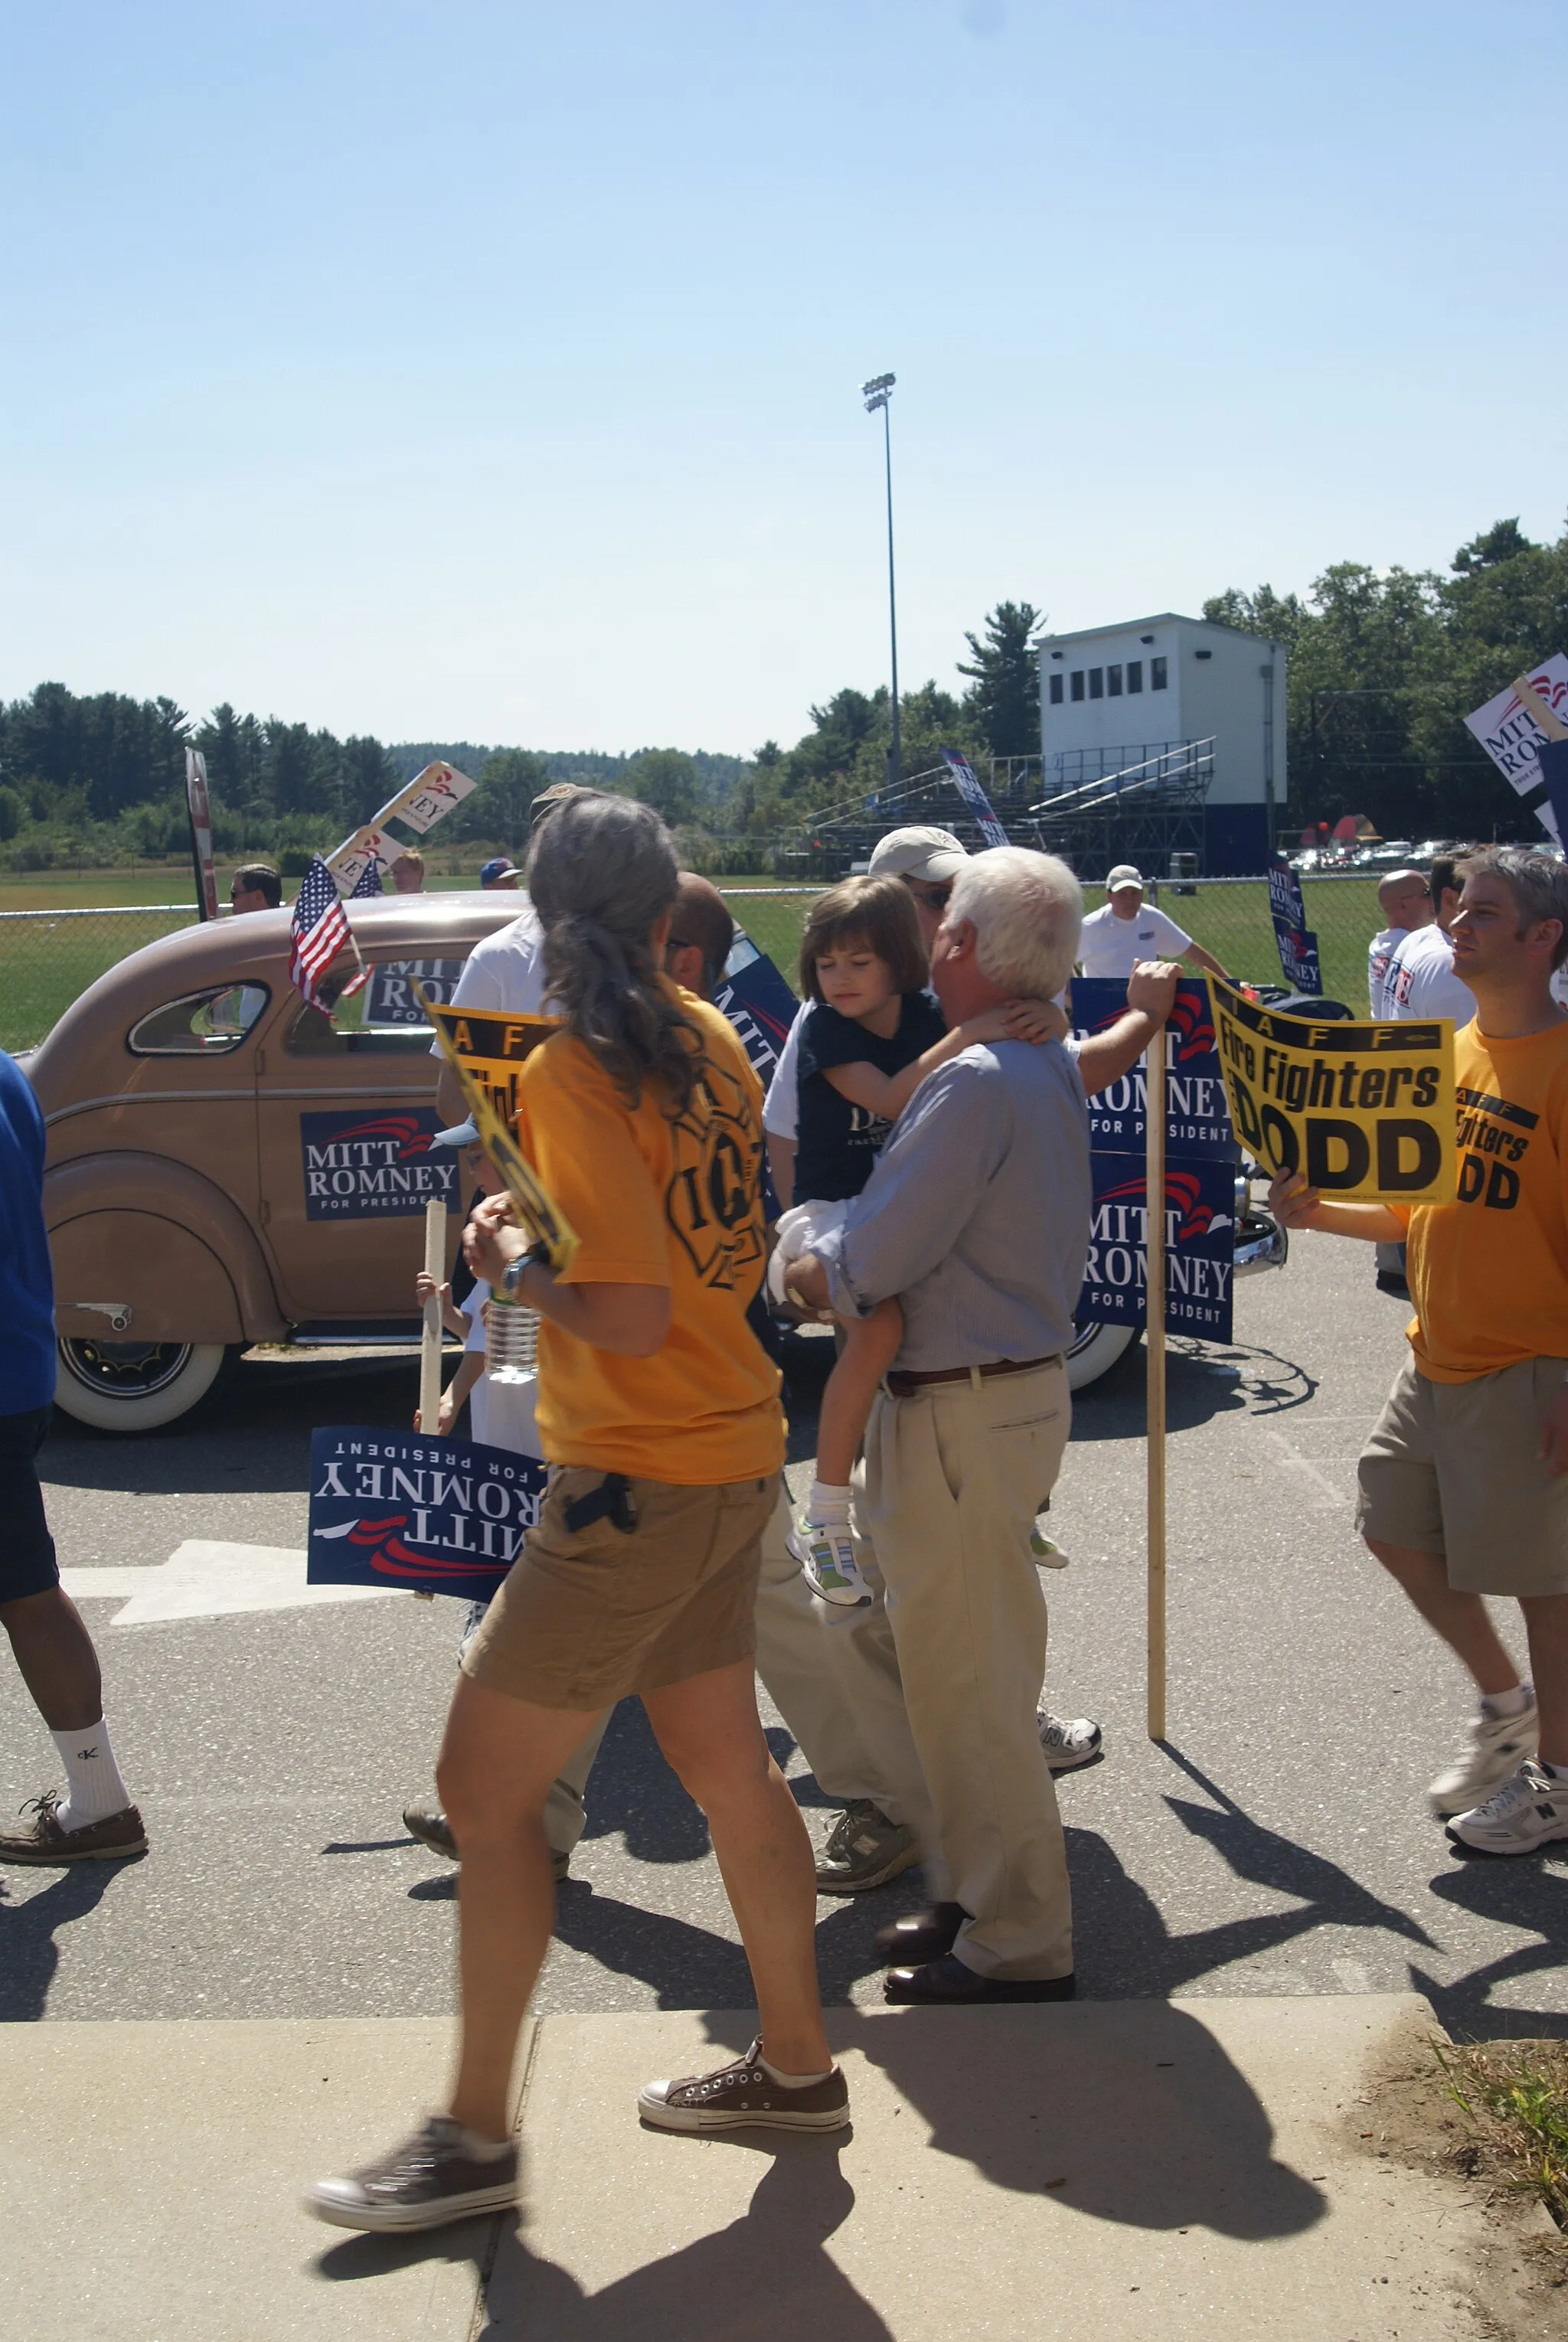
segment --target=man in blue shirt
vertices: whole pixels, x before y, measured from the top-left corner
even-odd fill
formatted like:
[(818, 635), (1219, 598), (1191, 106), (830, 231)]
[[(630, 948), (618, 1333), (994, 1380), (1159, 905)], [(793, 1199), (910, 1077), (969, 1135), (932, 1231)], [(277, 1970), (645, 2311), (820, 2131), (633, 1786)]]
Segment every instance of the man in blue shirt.
[(36, 1457), (49, 1426), (55, 1379), (52, 1273), (42, 1206), (45, 1136), (42, 1114), (26, 1077), (9, 1056), (0, 1051), (0, 1616), (22, 1676), (54, 1738), (66, 1774), (65, 1791), (46, 1791), (25, 1808), (23, 1827), (0, 1832), (0, 1862), (57, 1865), (85, 1859), (118, 1859), (145, 1851), (147, 1844), (139, 1811), (131, 1802), (116, 1765), (104, 1717), (99, 1666), (94, 1646), (75, 1606), (62, 1588), (37, 1476)]

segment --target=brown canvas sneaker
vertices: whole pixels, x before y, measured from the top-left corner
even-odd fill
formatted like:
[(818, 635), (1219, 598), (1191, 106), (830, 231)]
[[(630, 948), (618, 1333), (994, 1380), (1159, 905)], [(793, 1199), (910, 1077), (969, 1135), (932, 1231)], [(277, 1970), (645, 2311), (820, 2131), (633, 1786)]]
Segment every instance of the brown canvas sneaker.
[(845, 2127), (850, 2120), (847, 2086), (841, 2070), (834, 2067), (824, 2080), (794, 2088), (778, 2084), (760, 2062), (760, 2036), (742, 2058), (704, 2076), (650, 2083), (639, 2093), (638, 2107), (642, 2121), (654, 2127), (682, 2132), (721, 2131), (751, 2125), (825, 2132)]
[(480, 2159), (468, 2153), (462, 2127), (446, 2117), (432, 2117), (418, 2132), (379, 2162), (351, 2174), (317, 2182), (305, 2194), (305, 2209), (328, 2224), (375, 2233), (408, 2233), (512, 2207), (517, 2197), (518, 2155), (514, 2142), (498, 2157)]
[(123, 1859), (147, 1850), (147, 1841), (139, 1810), (134, 1804), (117, 1813), (75, 1829), (63, 1829), (55, 1817), (63, 1799), (62, 1793), (52, 1789), (20, 1808), (21, 1815), (33, 1817), (23, 1829), (0, 1831), (0, 1863), (57, 1866), (90, 1859)]

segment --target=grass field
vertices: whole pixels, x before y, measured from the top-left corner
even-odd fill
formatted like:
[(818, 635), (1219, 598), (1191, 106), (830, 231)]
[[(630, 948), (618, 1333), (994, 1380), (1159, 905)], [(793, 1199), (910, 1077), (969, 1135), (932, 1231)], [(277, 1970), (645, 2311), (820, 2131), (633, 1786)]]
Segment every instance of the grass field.
[[(140, 946), (185, 923), (180, 911), (136, 910), (135, 902), (195, 905), (190, 880), (176, 887), (172, 871), (150, 874), (41, 875), (0, 883), (0, 912), (26, 911), (35, 916), (0, 919), (0, 1046), (14, 1050), (36, 1045), (67, 1006), (96, 977)], [(1278, 984), (1281, 970), (1269, 915), (1265, 883), (1203, 884), (1192, 897), (1164, 893), (1164, 907), (1239, 979)], [(1359, 1009), (1365, 1001), (1366, 946), (1379, 925), (1374, 880), (1308, 881), (1303, 884), (1308, 919), (1317, 931), (1326, 993)], [(794, 986), (800, 938), (812, 896), (754, 892), (740, 880), (729, 893), (737, 921)], [(51, 918), (50, 912), (102, 907), (105, 918)], [(431, 891), (449, 891), (464, 885), (463, 876), (434, 882)], [(1087, 907), (1096, 909), (1104, 898), (1101, 889), (1090, 889)]]

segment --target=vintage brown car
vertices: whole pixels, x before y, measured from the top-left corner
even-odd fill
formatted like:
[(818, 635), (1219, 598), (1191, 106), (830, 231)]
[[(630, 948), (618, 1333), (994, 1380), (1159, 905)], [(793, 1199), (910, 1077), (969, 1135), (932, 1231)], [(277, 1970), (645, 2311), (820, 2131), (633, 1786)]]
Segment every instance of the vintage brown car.
[[(459, 1204), (454, 1150), (432, 1148), (437, 1063), (408, 978), (445, 999), (473, 945), (519, 915), (519, 896), (454, 894), (361, 900), (345, 906), (371, 982), (326, 1016), (290, 986), (288, 911), (260, 912), (184, 929), (135, 952), (88, 988), (25, 1063), (49, 1127), (45, 1202), (55, 1269), (60, 1364), (58, 1403), (74, 1416), (105, 1428), (142, 1432), (179, 1417), (210, 1388), (227, 1358), (253, 1343), (413, 1337), (424, 1202), (434, 1195)], [(357, 972), (346, 956), (327, 980), (335, 987)]]

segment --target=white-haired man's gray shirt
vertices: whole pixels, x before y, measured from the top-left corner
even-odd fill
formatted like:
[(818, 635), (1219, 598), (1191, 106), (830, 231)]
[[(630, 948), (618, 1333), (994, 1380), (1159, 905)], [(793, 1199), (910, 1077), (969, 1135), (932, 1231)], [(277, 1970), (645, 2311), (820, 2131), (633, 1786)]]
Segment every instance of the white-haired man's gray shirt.
[(1088, 1250), (1092, 1209), (1087, 1107), (1075, 1059), (1063, 1046), (1011, 1042), (974, 1045), (925, 1080), (896, 1125), (861, 1196), (849, 1204), (843, 1226), (816, 1247), (828, 1274), (834, 1306), (842, 1316), (864, 1315), (885, 1297), (899, 1297), (906, 1323), (897, 1368), (922, 1371), (1049, 1356), (1068, 1348)]
[[(855, 1716), (877, 1805), (919, 1835), (933, 1899), (961, 1904), (966, 1915), (954, 1952), (974, 1975), (999, 1981), (1063, 1978), (1073, 1967), (1070, 1893), (1060, 1819), (1034, 1723), (1046, 1658), (1046, 1614), (1031, 1538), (1059, 1470), (1072, 1417), (1064, 1359), (1091, 1233), (1088, 1114), (1075, 1059), (1061, 1046), (1006, 1042), (972, 1046), (921, 1085), (841, 1229), (819, 1244), (835, 1307), (847, 1314), (896, 1295), (906, 1317), (904, 1347), (868, 1423), (851, 1516), (859, 1561), (874, 1595), (870, 1607), (837, 1614), (829, 1636), (837, 1678)], [(1011, 1360), (1023, 1371), (984, 1372)]]

